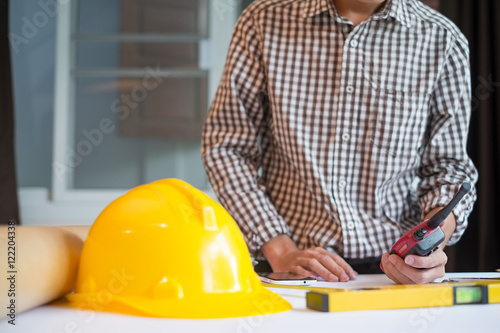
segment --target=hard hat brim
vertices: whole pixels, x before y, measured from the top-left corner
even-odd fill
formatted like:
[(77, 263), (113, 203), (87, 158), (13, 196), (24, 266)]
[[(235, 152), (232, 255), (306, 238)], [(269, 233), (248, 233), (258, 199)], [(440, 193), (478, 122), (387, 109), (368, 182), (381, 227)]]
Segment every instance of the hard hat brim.
[(159, 299), (155, 300), (125, 297), (118, 295), (114, 295), (107, 299), (101, 295), (80, 293), (66, 295), (72, 304), (80, 309), (93, 310), (140, 316), (166, 318), (202, 319), (215, 318), (224, 318), (254, 316), (265, 315), (287, 311), (291, 309), (291, 305), (279, 295), (263, 287), (248, 293), (210, 295), (212, 296), (194, 299)]

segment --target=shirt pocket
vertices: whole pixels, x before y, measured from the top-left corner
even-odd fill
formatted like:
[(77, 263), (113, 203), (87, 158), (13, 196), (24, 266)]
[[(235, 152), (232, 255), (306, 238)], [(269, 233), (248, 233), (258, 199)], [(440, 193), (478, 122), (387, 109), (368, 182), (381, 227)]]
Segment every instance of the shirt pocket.
[(396, 158), (410, 158), (419, 156), (419, 149), (422, 145), (427, 123), (429, 94), (421, 92), (407, 92), (390, 89), (374, 89), (371, 100), (371, 111), (372, 133), (370, 139), (371, 144), (377, 147), (381, 153)]

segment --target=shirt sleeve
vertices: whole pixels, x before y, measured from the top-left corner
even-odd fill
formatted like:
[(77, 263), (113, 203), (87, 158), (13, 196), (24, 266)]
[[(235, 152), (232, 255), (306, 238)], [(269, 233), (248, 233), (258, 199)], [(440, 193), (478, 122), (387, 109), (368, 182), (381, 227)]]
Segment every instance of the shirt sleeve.
[(258, 172), (262, 159), (259, 147), (258, 137), (264, 126), (266, 109), (264, 106), (267, 95), (266, 75), (262, 60), (262, 46), (258, 30), (250, 11), (246, 10), (239, 19), (235, 27), (223, 75), (203, 129), (202, 140), (202, 157), (209, 179), (219, 200), (236, 221), (242, 231), (251, 253), (255, 254), (264, 243), (280, 234), (290, 234), (289, 227), (271, 202)]
[(453, 211), (457, 222), (457, 228), (446, 245), (453, 245), (458, 241), (464, 232), (468, 224), (467, 220), (476, 199), (475, 184), (478, 176), (477, 171), (469, 157), (466, 150), (471, 111), (471, 95), (469, 57), (468, 43), (462, 35), (450, 45), (447, 57), (431, 97), (430, 106), (430, 136), (423, 154), (419, 174), (421, 181), (418, 192), (419, 196), (419, 205), (422, 211), (422, 217), (434, 208), (445, 206), (457, 192), (463, 182), (470, 182), (472, 186), (471, 190), (461, 201)]

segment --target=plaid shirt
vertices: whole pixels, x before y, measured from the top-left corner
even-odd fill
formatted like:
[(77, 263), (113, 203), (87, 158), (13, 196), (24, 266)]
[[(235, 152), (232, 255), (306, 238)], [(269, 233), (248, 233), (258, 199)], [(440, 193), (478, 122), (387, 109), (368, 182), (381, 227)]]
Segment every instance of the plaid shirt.
[[(202, 155), (210, 181), (220, 201), (239, 224), (251, 252), (256, 255), (263, 243), (280, 234), (289, 234), (300, 249), (320, 246), (348, 258), (381, 256), (405, 232), (417, 224), (427, 212), (450, 201), (463, 181), (476, 182), (477, 172), (466, 152), (471, 100), (468, 44), (464, 36), (448, 19), (416, 0), (391, 0), (379, 12), (357, 26), (338, 14), (331, 0), (270, 0), (254, 2), (241, 16), (235, 28), (223, 76), (204, 128)], [(454, 210), (458, 225), (448, 244), (454, 244), (463, 233), (476, 196), (474, 188)]]

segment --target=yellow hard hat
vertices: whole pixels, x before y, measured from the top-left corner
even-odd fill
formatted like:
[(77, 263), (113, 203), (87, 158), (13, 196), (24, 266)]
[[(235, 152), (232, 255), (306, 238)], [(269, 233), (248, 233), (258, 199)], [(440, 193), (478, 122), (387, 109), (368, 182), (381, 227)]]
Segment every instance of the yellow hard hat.
[(248, 250), (238, 227), (230, 215), (220, 205), (200, 191), (186, 183), (176, 179), (165, 179), (134, 188), (108, 205), (94, 223), (82, 250), (76, 288), (67, 298), (82, 308), (156, 317), (181, 318), (220, 318), (246, 316), (275, 313), (291, 309), (290, 303), (263, 287), (253, 268)]

